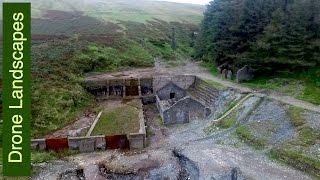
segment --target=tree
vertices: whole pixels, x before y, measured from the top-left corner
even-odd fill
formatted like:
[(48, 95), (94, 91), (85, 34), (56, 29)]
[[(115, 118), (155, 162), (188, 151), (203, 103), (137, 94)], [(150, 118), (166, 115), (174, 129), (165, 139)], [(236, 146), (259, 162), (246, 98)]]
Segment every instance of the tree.
[(239, 68), (245, 65), (250, 65), (259, 70), (270, 69), (274, 69), (308, 67), (319, 65), (320, 20), (320, 1), (316, 0), (301, 0), (297, 1), (291, 0), (215, 0), (207, 6), (201, 26), (201, 30), (196, 45), (196, 52), (195, 57), (202, 60), (214, 63), (217, 65), (227, 63)]
[(177, 49), (177, 45), (175, 33), (176, 33), (175, 30), (175, 29), (173, 26), (172, 28), (171, 43), (171, 47), (174, 51), (175, 50)]

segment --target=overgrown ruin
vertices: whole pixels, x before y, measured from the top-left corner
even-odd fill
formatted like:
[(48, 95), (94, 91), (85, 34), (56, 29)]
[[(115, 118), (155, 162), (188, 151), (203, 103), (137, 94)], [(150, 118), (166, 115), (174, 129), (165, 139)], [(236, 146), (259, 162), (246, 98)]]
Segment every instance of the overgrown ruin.
[[(146, 147), (146, 135), (145, 120), (142, 109), (143, 105), (156, 103), (159, 115), (161, 116), (163, 124), (167, 125), (172, 124), (181, 124), (188, 123), (193, 120), (199, 120), (204, 119), (210, 116), (213, 108), (215, 108), (213, 103), (219, 95), (219, 91), (211, 86), (207, 83), (196, 76), (186, 75), (177, 75), (175, 76), (166, 76), (146, 77), (142, 78), (136, 77), (113, 77), (101, 78), (98, 80), (86, 80), (83, 85), (88, 92), (94, 95), (98, 102), (119, 102), (119, 107), (133, 107), (137, 113), (131, 114), (125, 109), (118, 109), (120, 112), (119, 116), (121, 121), (121, 115), (128, 117), (130, 122), (123, 122), (123, 126), (128, 123), (138, 127), (133, 133), (130, 127), (119, 132), (108, 133), (104, 134), (104, 131), (100, 132), (94, 132), (95, 127), (102, 129), (108, 129), (109, 125), (103, 124), (97, 125), (102, 120), (105, 113), (101, 112), (94, 119), (88, 120), (73, 123), (83, 125), (81, 128), (74, 125), (75, 130), (69, 130), (67, 127), (65, 131), (55, 133), (51, 136), (48, 136), (44, 139), (36, 139), (32, 141), (32, 148), (39, 150), (55, 150), (64, 149), (79, 150), (82, 152), (91, 152), (97, 150), (124, 148), (139, 149)], [(110, 122), (117, 121), (115, 117)]]
[(209, 86), (206, 82), (195, 76), (183, 75), (179, 75), (177, 76), (161, 76), (146, 78), (108, 78), (97, 81), (86, 81), (85, 84), (87, 90), (94, 95), (95, 95), (98, 100), (102, 100), (120, 98), (128, 99), (133, 98), (141, 98), (144, 104), (152, 103), (156, 103), (164, 124), (176, 124), (187, 123), (191, 120), (196, 119), (203, 119), (207, 117), (211, 114), (212, 103), (218, 94), (219, 91)]

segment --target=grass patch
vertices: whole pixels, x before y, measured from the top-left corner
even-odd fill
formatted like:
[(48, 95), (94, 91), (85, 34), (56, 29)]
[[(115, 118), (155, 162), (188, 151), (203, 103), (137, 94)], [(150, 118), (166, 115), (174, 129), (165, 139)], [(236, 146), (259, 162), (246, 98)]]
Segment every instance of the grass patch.
[(210, 80), (205, 79), (207, 80), (203, 80), (211, 86), (219, 90), (226, 90), (227, 88), (228, 87), (224, 86), (221, 84), (217, 82)]
[(303, 113), (303, 109), (292, 106), (290, 106), (289, 111), (289, 113), (290, 119), (293, 125), (297, 128), (299, 128), (299, 127), (304, 125), (306, 123), (304, 119), (301, 116), (302, 111)]
[(219, 122), (217, 126), (224, 129), (227, 129), (231, 127), (236, 124), (236, 119), (233, 117), (230, 117), (226, 118)]
[(153, 66), (153, 59), (152, 55), (137, 43), (126, 39), (122, 42), (118, 42), (121, 49), (116, 47), (108, 47), (100, 44), (94, 43), (89, 44), (87, 48), (80, 53), (75, 57), (79, 64), (82, 62), (87, 62), (87, 64), (83, 63), (83, 68), (85, 72), (89, 72), (94, 71), (99, 72), (110, 71), (114, 71), (130, 67), (148, 67)]
[(320, 163), (319, 159), (310, 157), (304, 154), (303, 151), (299, 151), (291, 149), (289, 146), (283, 146), (279, 148), (272, 149), (269, 154), (272, 159), (275, 159), (290, 165), (296, 168), (305, 172), (313, 174), (317, 176), (318, 177), (320, 177)]
[[(320, 67), (316, 67), (305, 71), (298, 71), (293, 73), (285, 72), (278, 73), (274, 75), (268, 76), (258, 76), (251, 80), (241, 84), (254, 89), (263, 89), (277, 91), (289, 96), (292, 96), (301, 100), (307, 101), (315, 104), (320, 106)], [(201, 65), (209, 70), (212, 75), (216, 76), (220, 75), (216, 67), (213, 63), (203, 62), (202, 61)]]
[(60, 159), (65, 157), (77, 154), (79, 154), (79, 151), (75, 150), (64, 150), (62, 151), (57, 152), (51, 151), (32, 151), (31, 154), (31, 163), (39, 163), (48, 162), (54, 160)]
[(307, 147), (314, 145), (317, 141), (318, 140), (320, 140), (320, 131), (318, 130), (313, 129), (309, 127), (304, 127), (300, 130), (299, 134), (298, 139), (292, 142), (292, 144), (298, 145), (302, 146)]
[(136, 108), (132, 106), (125, 104), (120, 107), (117, 107), (111, 110), (108, 110), (104, 111), (100, 118), (99, 122), (97, 123), (92, 133), (94, 135), (119, 135), (138, 132), (140, 127), (139, 122), (139, 109)]
[(222, 129), (226, 129), (230, 128), (235, 125), (237, 121), (236, 120), (236, 113), (232, 113), (232, 114), (221, 120), (222, 121), (217, 122), (210, 126), (204, 129), (204, 130), (206, 134), (210, 134), (214, 132)]
[(240, 139), (244, 140), (246, 142), (254, 147), (254, 148), (259, 149), (263, 149), (266, 145), (266, 140), (262, 139), (259, 139), (253, 136), (253, 135), (250, 131), (245, 125), (241, 125), (236, 129), (236, 133)]
[(270, 157), (274, 159), (278, 160), (287, 164), (303, 171), (320, 177), (320, 161), (317, 154), (306, 154), (311, 146), (313, 146), (319, 142), (320, 136), (320, 131), (311, 128), (305, 125), (297, 113), (301, 110), (295, 108), (291, 116), (295, 118), (292, 119), (294, 125), (299, 131), (298, 137), (284, 144), (279, 147), (273, 148), (270, 152)]
[(254, 79), (242, 84), (251, 88), (255, 88), (273, 90), (282, 93), (286, 95), (292, 96), (301, 100), (307, 101), (315, 104), (320, 106), (320, 67), (316, 67), (305, 71), (296, 72), (292, 73), (286, 72), (279, 73), (275, 75), (266, 77), (267, 76), (259, 76)]
[(299, 99), (307, 101), (315, 104), (320, 105), (320, 85), (316, 85), (313, 83), (307, 82), (305, 86), (305, 89), (303, 93), (296, 97)]
[(208, 69), (212, 75), (217, 76), (219, 73), (216, 66), (212, 63), (208, 62), (201, 62), (201, 66)]
[(154, 131), (149, 127), (146, 129), (146, 135), (147, 137), (151, 137), (155, 135)]

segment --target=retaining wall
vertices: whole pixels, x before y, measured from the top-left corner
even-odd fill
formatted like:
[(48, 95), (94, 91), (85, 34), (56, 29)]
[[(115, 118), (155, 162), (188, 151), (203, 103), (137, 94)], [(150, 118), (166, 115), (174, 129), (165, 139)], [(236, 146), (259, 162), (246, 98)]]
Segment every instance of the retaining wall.
[(124, 135), (106, 136), (101, 136), (79, 137), (58, 138), (38, 139), (33, 139), (31, 142), (31, 149), (40, 151), (47, 150), (59, 151), (62, 150), (78, 150), (83, 153), (109, 149), (141, 149), (145, 147), (145, 134), (141, 133), (137, 134)]
[(187, 75), (178, 75), (176, 76), (159, 76), (151, 78), (107, 78), (103, 80), (89, 81), (84, 81), (84, 86), (87, 90), (89, 92), (96, 96), (98, 100), (99, 99), (104, 100), (102, 99), (123, 98), (128, 98), (145, 97), (153, 95), (159, 90), (165, 86), (169, 83), (172, 83), (185, 90), (189, 88), (195, 82), (196, 78), (195, 76)]
[[(91, 152), (99, 150), (114, 149), (144, 149), (146, 142), (146, 134), (144, 118), (143, 111), (139, 111), (139, 132), (126, 135), (102, 136), (90, 136), (90, 134), (85, 137), (74, 137), (58, 138), (36, 139), (32, 140), (31, 145), (32, 150), (51, 150), (56, 151), (68, 149), (73, 150), (78, 150), (81, 152)], [(97, 121), (102, 113), (101, 111), (97, 117)], [(142, 103), (140, 108), (142, 110)], [(94, 126), (95, 124), (91, 125)]]

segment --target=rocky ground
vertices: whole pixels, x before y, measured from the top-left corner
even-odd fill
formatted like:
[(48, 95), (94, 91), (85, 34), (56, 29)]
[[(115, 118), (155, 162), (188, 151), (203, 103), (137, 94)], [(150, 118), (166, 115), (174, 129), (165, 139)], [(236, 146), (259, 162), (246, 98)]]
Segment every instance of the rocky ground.
[[(238, 102), (243, 96), (241, 92), (250, 92), (250, 90), (242, 87), (236, 91), (232, 89), (221, 90), (221, 95), (211, 119), (194, 120), (187, 124), (166, 126), (162, 124), (155, 104), (144, 106), (144, 113), (146, 120), (148, 139), (148, 147), (141, 151), (120, 151), (116, 150), (76, 155), (57, 161), (34, 165), (35, 174), (31, 179), (88, 179), (92, 180), (109, 179), (219, 179), (286, 179), (290, 180), (299, 179), (314, 179), (314, 177), (303, 172), (269, 158), (268, 153), (270, 149), (280, 147), (289, 141), (297, 139), (302, 128), (297, 126), (292, 115), (292, 106), (264, 95), (254, 95), (243, 102), (231, 113), (222, 122), (214, 123), (216, 119), (229, 109), (232, 102)], [(297, 111), (299, 116), (303, 117), (303, 127), (310, 127), (319, 133), (320, 113), (308, 110)], [(164, 74), (170, 72), (188, 74), (204, 74), (200, 67), (192, 63), (173, 71), (164, 70), (163, 64), (156, 65), (157, 71)], [(312, 145), (303, 148), (310, 157), (320, 158), (320, 143), (317, 139)], [(134, 72), (144, 74), (155, 73), (145, 69)], [(244, 129), (250, 134), (242, 134)], [(121, 73), (130, 75), (130, 71)], [(107, 75), (97, 75), (96, 78)]]
[[(236, 128), (240, 125), (247, 125), (256, 138), (267, 138), (268, 145), (274, 146), (287, 140), (295, 136), (295, 129), (290, 123), (290, 119), (285, 110), (288, 107), (280, 103), (254, 96), (245, 101), (238, 109), (236, 117), (238, 123), (227, 129), (217, 129), (209, 133), (204, 130), (212, 125), (212, 119), (202, 120), (195, 120), (187, 124), (167, 126), (162, 125), (154, 104), (145, 106), (144, 110), (149, 131), (149, 145), (144, 151), (109, 151), (86, 154), (81, 154), (69, 157), (62, 161), (58, 161), (34, 166), (37, 173), (32, 179), (149, 179), (291, 179), (312, 179), (312, 177), (302, 172), (269, 159), (265, 154), (263, 150), (256, 150), (246, 144), (235, 135)], [(307, 113), (308, 121), (314, 122), (319, 115), (318, 113), (302, 112)], [(253, 124), (260, 123), (259, 126)]]

